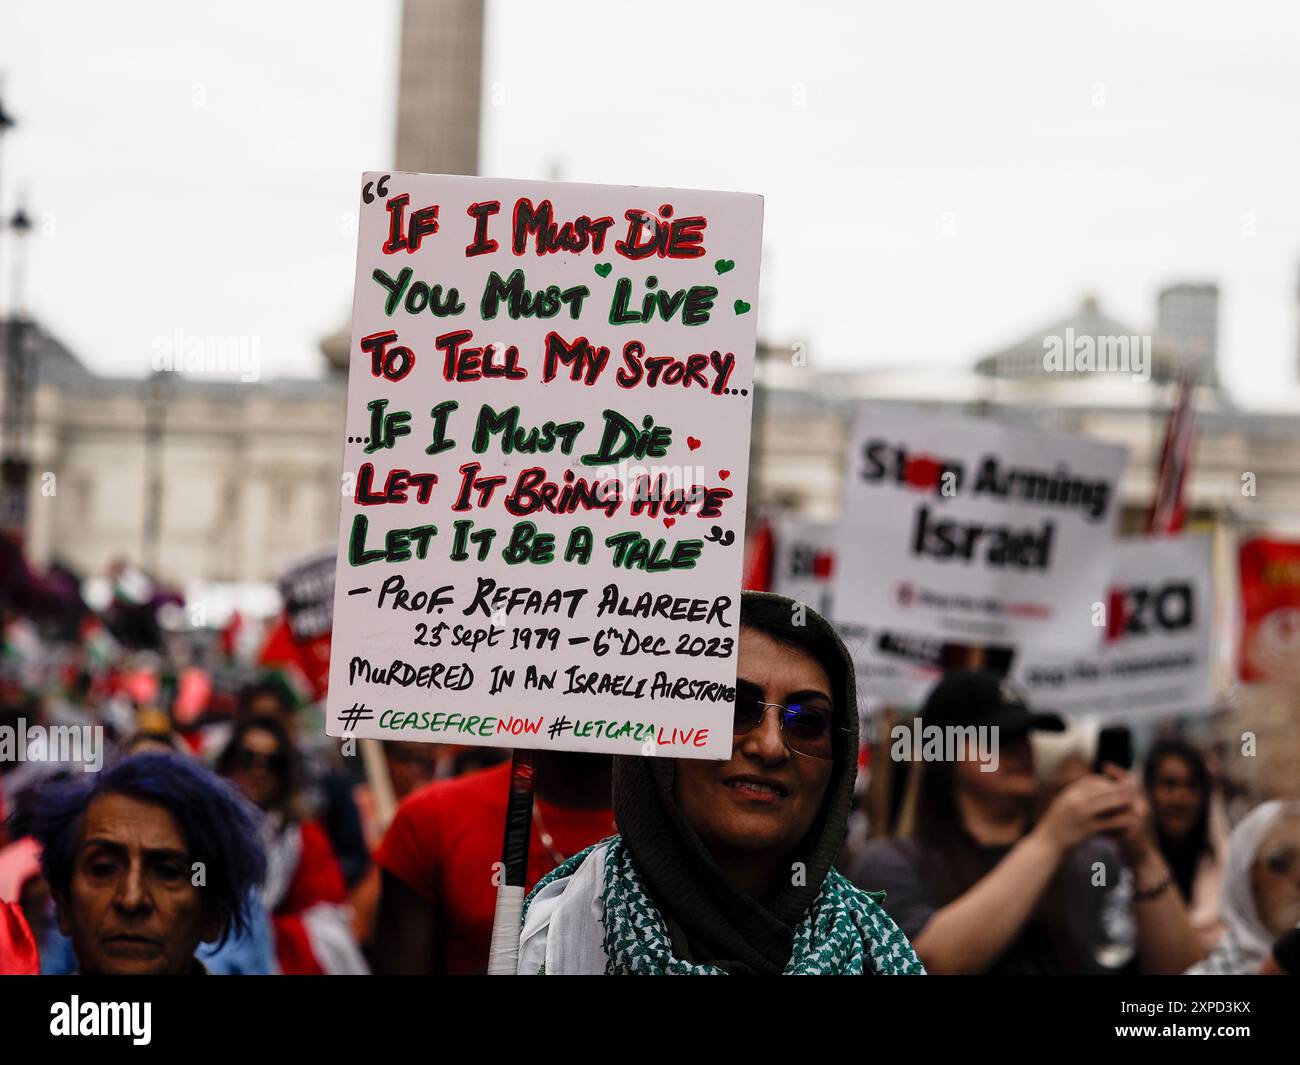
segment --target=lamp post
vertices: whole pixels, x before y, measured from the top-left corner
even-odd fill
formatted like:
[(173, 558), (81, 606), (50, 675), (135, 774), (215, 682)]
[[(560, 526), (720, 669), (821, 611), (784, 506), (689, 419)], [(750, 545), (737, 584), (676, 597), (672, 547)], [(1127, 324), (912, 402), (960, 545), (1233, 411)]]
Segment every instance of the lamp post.
[(145, 457), (144, 504), (141, 556), (142, 567), (156, 581), (159, 577), (159, 554), (164, 487), (163, 472), (163, 444), (167, 407), (172, 395), (171, 381), (165, 371), (155, 371), (146, 381), (142, 389), (142, 399), (145, 409), (145, 435), (144, 439)]
[[(13, 308), (8, 319), (0, 313), (0, 361), (4, 364), (5, 388), (3, 439), (0, 443), (0, 531), (20, 537), (25, 523), (26, 497), (15, 482), (20, 481), (25, 490), (26, 473), (17, 467), (17, 456), (11, 454), (11, 441), (17, 432), (13, 422), (14, 385), (13, 372), (15, 368), (11, 355), (15, 347), (15, 338), (11, 336)], [(3, 148), (4, 135), (16, 125), (16, 121), (6, 110), (0, 96), (0, 148)], [(6, 225), (0, 214), (0, 270), (4, 263), (3, 248)], [(4, 206), (0, 195), (0, 210)], [(0, 284), (0, 299), (4, 287)]]
[(26, 321), (23, 309), (23, 284), (27, 236), (33, 227), (24, 207), (20, 205), (5, 226), (15, 237), (10, 310), (3, 332), (5, 336), (4, 374), (5, 378), (2, 460), (0, 464), (0, 524), (6, 532), (21, 539), (26, 527), (29, 468), (27, 449), (27, 427), (31, 386), (29, 360), (26, 341)]
[[(16, 126), (16, 121), (5, 109), (2, 95), (0, 95), (0, 150), (2, 150), (4, 141), (4, 135)], [(0, 253), (0, 266), (3, 266), (3, 255)], [(3, 205), (3, 199), (0, 195), (0, 209)], [(0, 344), (3, 344), (3, 337), (0, 337)], [(0, 84), (0, 90), (2, 90), (2, 84)]]

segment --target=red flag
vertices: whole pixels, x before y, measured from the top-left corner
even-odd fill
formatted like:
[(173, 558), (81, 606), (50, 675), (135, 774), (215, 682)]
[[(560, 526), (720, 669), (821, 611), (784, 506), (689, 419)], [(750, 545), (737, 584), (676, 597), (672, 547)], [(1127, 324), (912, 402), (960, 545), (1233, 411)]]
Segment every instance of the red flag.
[(282, 614), (268, 633), (258, 658), (260, 664), (280, 670), (301, 699), (318, 700), (324, 696), (328, 684), (330, 632), (303, 642), (294, 638), (287, 618)]
[(286, 681), (299, 697), (305, 699), (310, 697), (311, 689), (304, 667), (299, 646), (293, 638), (287, 619), (282, 615), (272, 625), (265, 636), (263, 644), (257, 658), (259, 664), (279, 671)]
[(26, 975), (33, 976), (39, 974), (39, 960), (37, 944), (20, 906), (17, 902), (0, 901), (0, 975)]
[(1147, 529), (1149, 535), (1169, 535), (1181, 531), (1185, 518), (1185, 486), (1189, 478), (1195, 439), (1195, 413), (1191, 403), (1192, 385), (1189, 376), (1183, 376), (1179, 382), (1177, 396), (1168, 421), (1158, 469), (1156, 486)]
[(770, 523), (764, 520), (749, 539), (746, 548), (742, 580), (742, 589), (754, 591), (769, 591), (774, 560), (774, 537)]
[(243, 624), (242, 616), (239, 611), (234, 610), (226, 626), (220, 632), (220, 646), (223, 654), (227, 657), (233, 657)]
[(189, 666), (179, 673), (177, 692), (172, 708), (173, 719), (181, 726), (193, 726), (200, 718), (210, 703), (213, 687), (211, 677), (206, 670), (196, 666)]

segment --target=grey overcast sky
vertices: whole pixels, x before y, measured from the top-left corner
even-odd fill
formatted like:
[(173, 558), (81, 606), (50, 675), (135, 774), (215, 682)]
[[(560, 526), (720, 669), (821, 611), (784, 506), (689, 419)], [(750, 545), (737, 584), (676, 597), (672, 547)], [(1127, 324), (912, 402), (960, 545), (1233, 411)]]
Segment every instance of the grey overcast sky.
[[(1297, 406), (1297, 266), (1300, 261), (1300, 5), (1285, 3), (1114, 2), (744, 3), (489, 0), (484, 80), (482, 171), (489, 175), (746, 190), (767, 196), (762, 327), (774, 339), (806, 342), (815, 365), (959, 367), (1073, 309), (1087, 290), (1113, 315), (1144, 331), (1154, 323), (1156, 290), (1168, 281), (1214, 279), (1222, 286), (1220, 369), (1236, 400), (1251, 406)], [(143, 374), (158, 335), (256, 336), (265, 375), (319, 374), (318, 338), (343, 320), (350, 301), (355, 241), (350, 225), (360, 172), (392, 164), (399, 3), (229, 2), (221, 4), (11, 4), (0, 39), (5, 105), (22, 123), (5, 141), (0, 188), (7, 211), (23, 187), (39, 224), (29, 260), (28, 306), (96, 370)], [(274, 231), (293, 234), (286, 250), (270, 250)]]

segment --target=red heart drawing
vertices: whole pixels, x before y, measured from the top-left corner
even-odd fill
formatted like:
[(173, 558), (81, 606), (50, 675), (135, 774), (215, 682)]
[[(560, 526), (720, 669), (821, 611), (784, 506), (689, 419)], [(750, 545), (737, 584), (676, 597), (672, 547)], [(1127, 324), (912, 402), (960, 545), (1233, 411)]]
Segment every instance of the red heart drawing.
[(693, 451), (697, 449), (701, 446), (701, 440), (692, 436), (688, 436), (687, 440), (688, 448)]
[(676, 520), (677, 519), (669, 517), (663, 519), (665, 527), (670, 528), (675, 524)]
[(720, 478), (724, 480), (728, 479), (730, 475), (730, 471), (726, 469), (721, 469), (723, 470), (719, 470), (719, 474)]

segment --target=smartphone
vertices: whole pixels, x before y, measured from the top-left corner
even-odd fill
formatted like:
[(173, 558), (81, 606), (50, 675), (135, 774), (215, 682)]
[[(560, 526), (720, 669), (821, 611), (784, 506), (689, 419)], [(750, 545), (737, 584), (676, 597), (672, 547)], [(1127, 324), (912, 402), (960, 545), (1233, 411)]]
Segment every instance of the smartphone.
[(1113, 764), (1126, 771), (1132, 768), (1134, 759), (1132, 733), (1128, 726), (1106, 726), (1099, 731), (1093, 773), (1101, 773), (1104, 764)]

